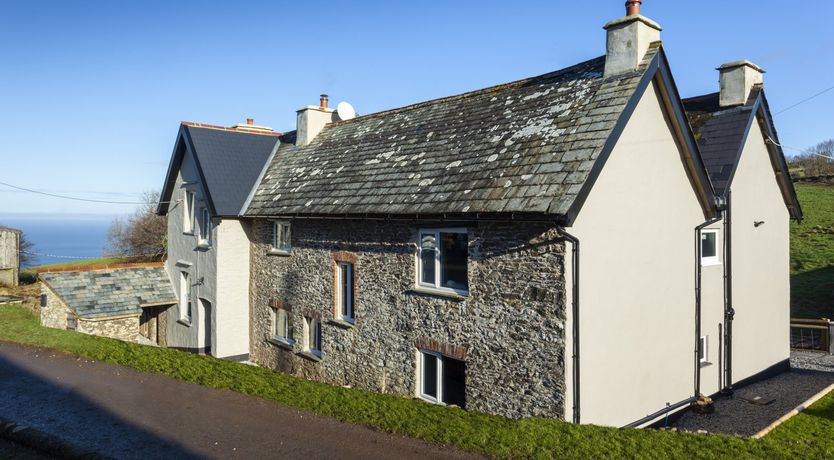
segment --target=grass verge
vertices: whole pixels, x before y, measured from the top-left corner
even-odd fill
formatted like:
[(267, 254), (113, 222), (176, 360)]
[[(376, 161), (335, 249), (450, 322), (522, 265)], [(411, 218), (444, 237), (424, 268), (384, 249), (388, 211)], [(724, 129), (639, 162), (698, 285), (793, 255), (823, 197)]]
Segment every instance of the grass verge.
[[(148, 347), (73, 332), (42, 327), (33, 313), (22, 306), (0, 306), (0, 340), (50, 348), (98, 360), (119, 364), (144, 372), (155, 373), (210, 387), (234, 391), (352, 423), (504, 458), (789, 458), (804, 457), (831, 458), (834, 451), (834, 395), (828, 395), (808, 410), (788, 421), (764, 439), (758, 441), (720, 435), (707, 435), (575, 425), (549, 419), (533, 418), (516, 420), (427, 404), (420, 401), (316, 383), (264, 369), (166, 349)], [(612, 392), (616, 385), (612, 380)]]
[(834, 186), (826, 185), (796, 184), (796, 191), (805, 216), (801, 224), (791, 222), (791, 294), (792, 316), (797, 317), (818, 318), (823, 317), (834, 319)]

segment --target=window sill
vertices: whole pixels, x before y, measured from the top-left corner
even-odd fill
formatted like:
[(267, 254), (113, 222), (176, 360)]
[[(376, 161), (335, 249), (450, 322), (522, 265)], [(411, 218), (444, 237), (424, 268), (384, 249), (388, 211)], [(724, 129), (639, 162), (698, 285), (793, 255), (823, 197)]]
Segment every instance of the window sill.
[(336, 326), (346, 329), (351, 329), (355, 327), (355, 320), (348, 320), (337, 318), (330, 318), (327, 322)]
[(292, 340), (283, 339), (279, 338), (272, 337), (267, 339), (268, 342), (279, 347), (292, 351), (294, 348), (294, 341)]
[(183, 231), (183, 235), (191, 236), (195, 236), (195, 233), (192, 231)]
[(211, 248), (211, 244), (209, 243), (198, 243), (197, 245), (197, 249), (206, 250), (210, 249)]
[(416, 287), (406, 292), (408, 293), (412, 293), (436, 296), (460, 301), (465, 300), (469, 297), (469, 293), (464, 294), (451, 290), (427, 287), (425, 286), (416, 286)]
[(178, 260), (174, 263), (178, 266), (187, 267), (191, 267), (193, 264), (191, 262), (183, 260)]
[(445, 406), (447, 405), (433, 397), (427, 396), (421, 394), (417, 396), (417, 399), (424, 402), (436, 405)]
[(297, 355), (315, 362), (318, 362), (322, 360), (323, 356), (321, 353), (317, 353), (309, 351), (302, 351), (297, 353)]
[(177, 322), (178, 323), (183, 325), (187, 327), (191, 327), (192, 323), (190, 319), (178, 319)]
[(267, 254), (269, 255), (284, 256), (290, 256), (291, 254), (291, 250), (281, 250), (273, 248), (269, 250)]
[(704, 267), (714, 266), (718, 266), (722, 265), (721, 261), (702, 261), (701, 266)]
[(701, 362), (699, 364), (700, 369), (701, 368), (705, 368), (710, 366), (714, 363), (710, 362), (705, 361)]

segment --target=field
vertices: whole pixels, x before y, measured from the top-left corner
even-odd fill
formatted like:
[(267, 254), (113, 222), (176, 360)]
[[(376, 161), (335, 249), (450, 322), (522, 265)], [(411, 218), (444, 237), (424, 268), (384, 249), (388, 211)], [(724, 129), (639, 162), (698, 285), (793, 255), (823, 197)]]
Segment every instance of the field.
[(796, 184), (796, 189), (804, 214), (804, 220), (801, 224), (791, 223), (791, 286), (792, 316), (797, 317), (834, 319), (834, 186), (824, 185)]

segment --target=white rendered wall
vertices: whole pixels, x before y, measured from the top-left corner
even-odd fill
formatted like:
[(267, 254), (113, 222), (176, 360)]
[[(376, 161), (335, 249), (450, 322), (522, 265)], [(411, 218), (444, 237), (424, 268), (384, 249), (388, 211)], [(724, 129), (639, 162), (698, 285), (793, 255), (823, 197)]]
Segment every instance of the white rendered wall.
[(249, 253), (250, 243), (243, 224), (240, 220), (224, 219), (217, 228), (217, 305), (215, 319), (216, 335), (214, 355), (218, 357), (227, 357), (249, 355)]

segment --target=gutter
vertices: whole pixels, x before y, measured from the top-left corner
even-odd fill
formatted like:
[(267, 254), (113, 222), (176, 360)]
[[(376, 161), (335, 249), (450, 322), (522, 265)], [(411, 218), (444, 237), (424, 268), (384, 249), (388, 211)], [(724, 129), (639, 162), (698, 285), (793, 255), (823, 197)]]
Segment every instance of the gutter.
[(579, 255), (580, 243), (578, 238), (565, 231), (564, 228), (560, 228), (560, 234), (572, 244), (572, 260), (571, 264), (572, 276), (572, 344), (572, 393), (573, 423), (580, 424), (580, 342), (579, 316), (580, 312), (579, 307)]

